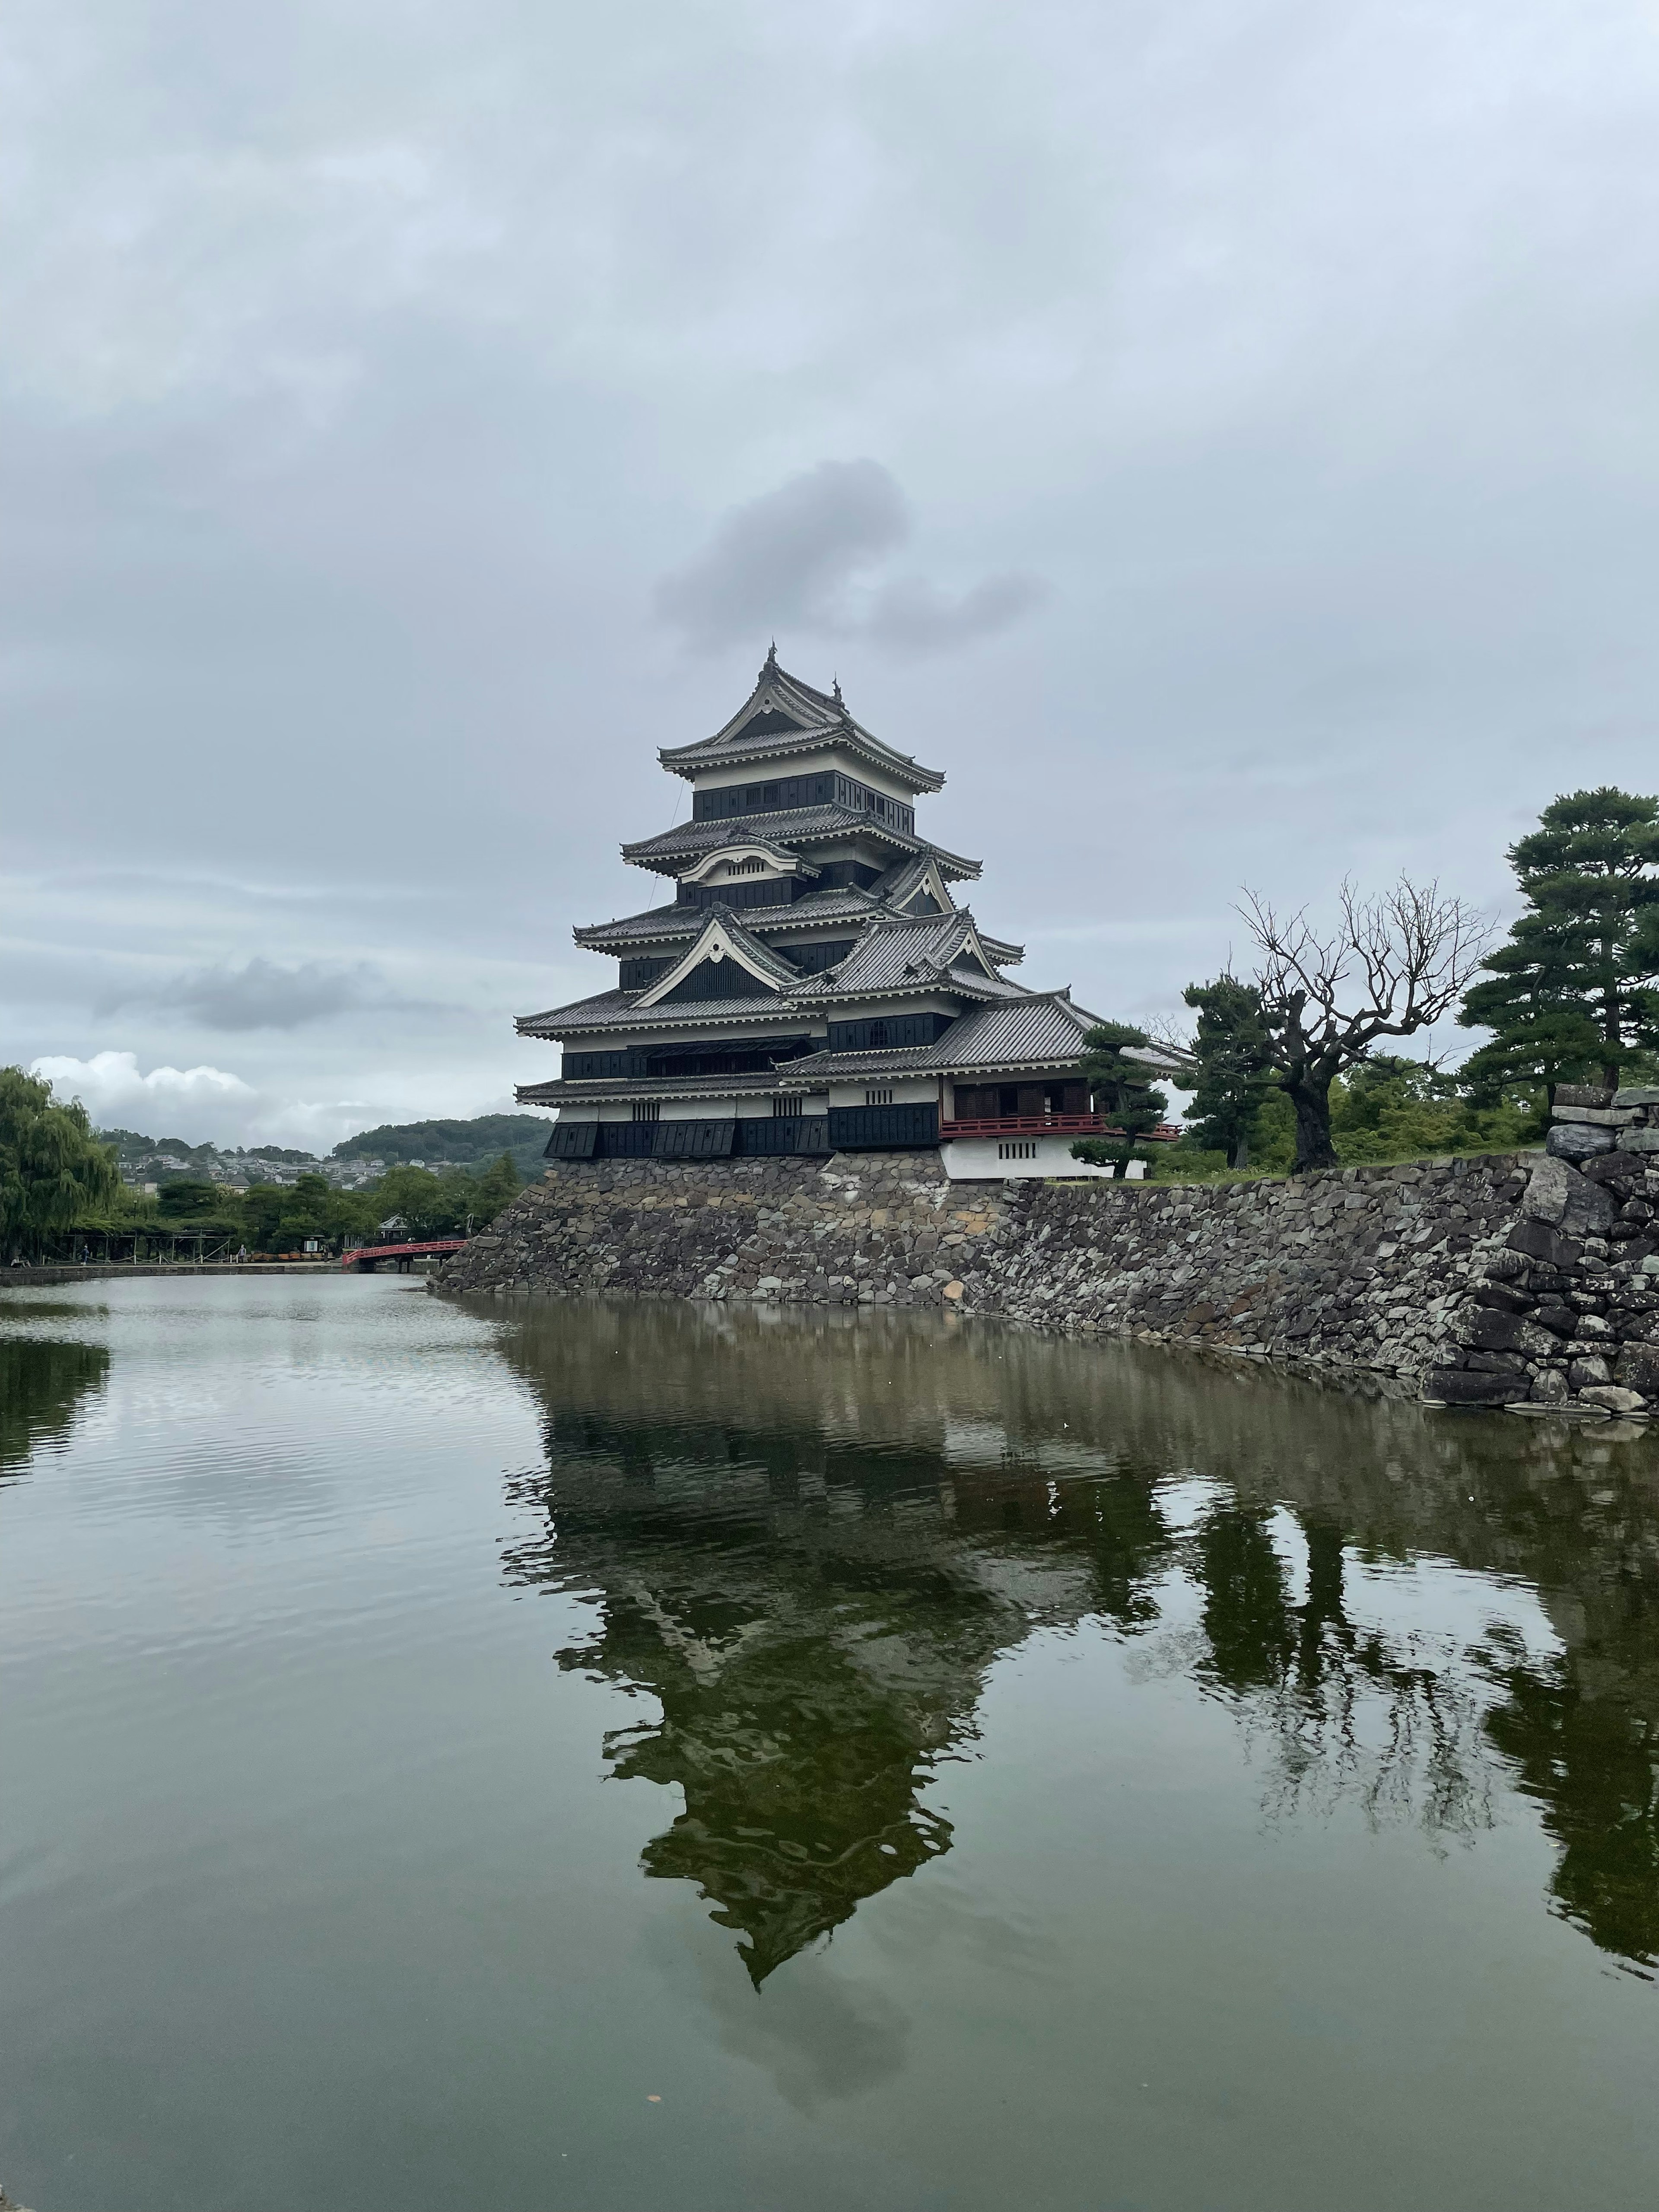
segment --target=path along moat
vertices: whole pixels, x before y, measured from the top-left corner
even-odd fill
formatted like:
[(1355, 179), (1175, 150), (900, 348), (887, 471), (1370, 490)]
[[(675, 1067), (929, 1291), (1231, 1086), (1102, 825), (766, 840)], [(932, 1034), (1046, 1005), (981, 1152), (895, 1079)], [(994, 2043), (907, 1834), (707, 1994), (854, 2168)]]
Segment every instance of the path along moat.
[(390, 2212), (862, 2208), (1621, 2208), (1659, 2193), (1659, 1437), (1431, 1411), (1122, 1343), (1074, 1345), (942, 1316), (575, 1303), (467, 1305), (394, 1278), (99, 1282), (0, 1298), (0, 1533), (4, 1534), (0, 2179), (37, 2212)]

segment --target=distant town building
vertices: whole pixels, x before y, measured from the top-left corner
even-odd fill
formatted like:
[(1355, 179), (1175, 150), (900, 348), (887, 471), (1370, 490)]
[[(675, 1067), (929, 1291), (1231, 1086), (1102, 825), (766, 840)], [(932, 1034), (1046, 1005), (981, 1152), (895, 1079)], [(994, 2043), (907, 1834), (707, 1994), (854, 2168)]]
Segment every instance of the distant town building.
[(663, 769), (692, 785), (690, 820), (623, 848), (624, 860), (673, 884), (672, 902), (574, 932), (577, 945), (617, 961), (615, 984), (592, 997), (519, 1020), (520, 1033), (563, 1045), (560, 1077), (518, 1089), (520, 1103), (558, 1108), (548, 1158), (688, 1159), (937, 1148), (951, 1176), (977, 1179), (1091, 1173), (1070, 1156), (1075, 1137), (1104, 1132), (1080, 1066), (1085, 1033), (1097, 1020), (1064, 990), (1035, 992), (1010, 977), (1024, 951), (983, 931), (954, 887), (979, 878), (981, 865), (933, 843), (916, 830), (915, 801), (942, 788), (944, 775), (886, 745), (851, 716), (836, 687), (826, 696), (781, 669), (773, 649), (738, 713), (710, 738), (659, 752)]

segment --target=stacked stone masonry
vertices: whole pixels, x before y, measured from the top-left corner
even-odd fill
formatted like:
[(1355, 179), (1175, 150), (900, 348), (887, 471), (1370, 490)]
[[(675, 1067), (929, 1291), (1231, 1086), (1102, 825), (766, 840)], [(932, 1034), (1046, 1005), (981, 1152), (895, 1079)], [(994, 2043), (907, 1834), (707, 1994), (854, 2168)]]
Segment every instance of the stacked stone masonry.
[(1425, 1382), (1425, 1395), (1458, 1405), (1517, 1405), (1647, 1417), (1659, 1401), (1659, 1087), (1605, 1090), (1558, 1086), (1544, 1158), (1534, 1160), (1510, 1231), (1474, 1272), (1468, 1296), (1454, 1310)]
[(1003, 1186), (950, 1184), (933, 1152), (834, 1155), (829, 1161), (783, 1158), (679, 1164), (645, 1159), (561, 1163), (443, 1269), (442, 1288), (533, 1291), (566, 1295), (599, 1291), (635, 1295), (905, 1305), (962, 1302), (966, 1278), (1003, 1231), (1007, 1211)]
[(902, 1152), (684, 1164), (639, 1160), (562, 1163), (444, 1267), (444, 1289), (568, 1296), (591, 1293), (908, 1307), (943, 1304), (1070, 1333), (1122, 1333), (1389, 1375), (1450, 1404), (1534, 1406), (1641, 1415), (1659, 1401), (1659, 1091), (1562, 1091), (1547, 1151), (1347, 1170), (1291, 1180), (1185, 1187), (1110, 1182), (953, 1184), (931, 1152)]

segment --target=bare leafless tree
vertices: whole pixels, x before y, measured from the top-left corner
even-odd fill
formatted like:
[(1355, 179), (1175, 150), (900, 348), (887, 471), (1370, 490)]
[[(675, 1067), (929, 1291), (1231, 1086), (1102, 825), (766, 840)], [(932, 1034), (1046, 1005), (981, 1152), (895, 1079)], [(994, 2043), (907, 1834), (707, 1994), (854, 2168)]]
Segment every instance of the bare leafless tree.
[(1337, 1164), (1330, 1133), (1330, 1084), (1383, 1036), (1406, 1036), (1437, 1021), (1456, 1002), (1485, 956), (1492, 932), (1487, 918), (1460, 899), (1442, 897), (1437, 882), (1419, 887), (1403, 874), (1395, 887), (1364, 902), (1348, 881), (1340, 889), (1339, 924), (1327, 937), (1316, 933), (1302, 908), (1283, 919), (1261, 896), (1247, 890), (1240, 911), (1257, 948), (1260, 963), (1255, 979), (1272, 1035), (1272, 1060), (1296, 1113), (1296, 1173)]

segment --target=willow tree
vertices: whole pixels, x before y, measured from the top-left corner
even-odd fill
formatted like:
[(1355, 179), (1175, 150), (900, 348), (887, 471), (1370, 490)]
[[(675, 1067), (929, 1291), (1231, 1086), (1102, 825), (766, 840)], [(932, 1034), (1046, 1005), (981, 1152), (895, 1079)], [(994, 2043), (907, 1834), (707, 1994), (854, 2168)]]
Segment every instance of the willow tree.
[(96, 1142), (85, 1109), (78, 1099), (66, 1105), (54, 1102), (50, 1083), (15, 1066), (0, 1068), (0, 1243), (6, 1261), (38, 1251), (52, 1232), (68, 1228), (86, 1213), (115, 1203), (123, 1188), (112, 1151)]

